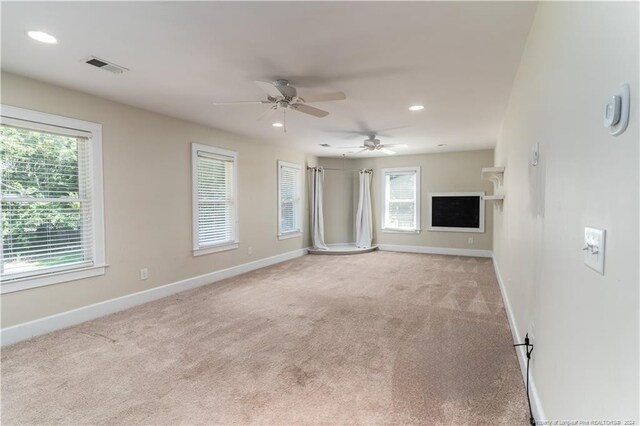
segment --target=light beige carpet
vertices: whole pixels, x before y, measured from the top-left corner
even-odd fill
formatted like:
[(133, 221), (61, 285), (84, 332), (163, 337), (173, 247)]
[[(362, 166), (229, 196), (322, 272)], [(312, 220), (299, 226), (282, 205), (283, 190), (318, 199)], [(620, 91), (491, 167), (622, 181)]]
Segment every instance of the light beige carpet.
[(307, 256), (174, 296), (5, 348), (2, 353), (2, 424), (442, 424), (527, 424), (527, 409), (524, 388), (490, 259), (380, 252), (349, 256)]

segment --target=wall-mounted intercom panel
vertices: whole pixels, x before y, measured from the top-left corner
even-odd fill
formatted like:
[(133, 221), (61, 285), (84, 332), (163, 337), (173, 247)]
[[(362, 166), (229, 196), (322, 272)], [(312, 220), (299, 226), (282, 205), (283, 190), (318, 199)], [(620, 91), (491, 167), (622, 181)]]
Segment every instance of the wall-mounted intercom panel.
[(611, 135), (617, 136), (625, 131), (628, 125), (630, 108), (630, 89), (628, 84), (623, 84), (611, 95), (605, 107), (603, 123), (604, 127), (608, 129)]

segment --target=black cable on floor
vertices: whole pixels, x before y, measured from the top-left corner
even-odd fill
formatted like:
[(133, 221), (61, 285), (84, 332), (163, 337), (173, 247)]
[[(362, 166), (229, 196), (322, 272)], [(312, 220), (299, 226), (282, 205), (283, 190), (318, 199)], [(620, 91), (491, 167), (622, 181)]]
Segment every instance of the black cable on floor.
[(526, 391), (527, 399), (529, 410), (530, 417), (529, 421), (531, 426), (536, 426), (536, 421), (533, 415), (530, 398), (529, 389), (529, 365), (531, 357), (533, 350), (533, 345), (531, 344), (527, 333), (525, 336), (525, 340), (524, 343), (516, 344), (512, 345), (515, 347), (522, 346), (526, 346), (527, 365), (526, 366)]

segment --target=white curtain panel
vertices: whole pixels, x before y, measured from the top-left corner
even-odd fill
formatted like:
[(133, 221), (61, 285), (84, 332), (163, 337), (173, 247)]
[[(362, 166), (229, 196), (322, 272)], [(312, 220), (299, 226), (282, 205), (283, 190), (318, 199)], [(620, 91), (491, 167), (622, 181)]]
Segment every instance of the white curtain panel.
[(356, 246), (359, 248), (367, 248), (371, 247), (373, 234), (372, 223), (372, 213), (370, 188), (371, 182), (371, 170), (360, 170), (359, 175), (359, 198), (356, 216)]
[(323, 192), (324, 170), (321, 168), (312, 168), (310, 171), (310, 186), (311, 220), (311, 235), (313, 248), (319, 250), (327, 250), (328, 248), (324, 241), (323, 203)]

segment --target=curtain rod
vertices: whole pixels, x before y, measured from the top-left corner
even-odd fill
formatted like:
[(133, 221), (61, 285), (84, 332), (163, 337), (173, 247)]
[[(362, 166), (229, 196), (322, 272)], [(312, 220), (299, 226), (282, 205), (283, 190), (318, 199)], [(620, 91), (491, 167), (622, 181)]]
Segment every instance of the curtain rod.
[(332, 171), (340, 171), (355, 172), (359, 172), (363, 170), (366, 172), (372, 173), (374, 171), (371, 169), (350, 169), (332, 168), (328, 168), (320, 166), (318, 167), (311, 167), (307, 166), (307, 170), (315, 170), (320, 169)]

